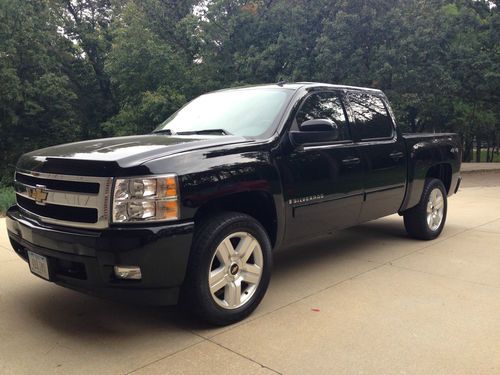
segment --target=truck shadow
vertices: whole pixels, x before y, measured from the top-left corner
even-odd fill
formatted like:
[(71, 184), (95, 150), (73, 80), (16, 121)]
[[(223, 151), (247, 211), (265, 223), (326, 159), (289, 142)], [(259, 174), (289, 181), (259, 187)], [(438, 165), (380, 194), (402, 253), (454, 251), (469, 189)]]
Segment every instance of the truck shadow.
[[(88, 296), (53, 285), (49, 287), (45, 284), (38, 288), (24, 289), (19, 298), (23, 306), (23, 314), (28, 314), (27, 318), (35, 319), (42, 325), (73, 340), (86, 341), (96, 346), (111, 342), (135, 341), (144, 338), (151, 340), (155, 338), (168, 339), (176, 339), (183, 333), (188, 334), (199, 329), (211, 331), (211, 327), (185, 313), (181, 307), (149, 307), (129, 305)], [(403, 238), (412, 242), (406, 235), (401, 221), (392, 219), (383, 219), (377, 221), (344, 230), (311, 241), (296, 244), (275, 254), (273, 278), (280, 279), (280, 283), (286, 283), (289, 277), (295, 283), (300, 283), (302, 278), (307, 278), (308, 274), (316, 272), (319, 264), (326, 265), (321, 267), (342, 267), (342, 258), (351, 257), (360, 251), (368, 252), (375, 242), (396, 245)], [(269, 290), (273, 288), (272, 282)]]

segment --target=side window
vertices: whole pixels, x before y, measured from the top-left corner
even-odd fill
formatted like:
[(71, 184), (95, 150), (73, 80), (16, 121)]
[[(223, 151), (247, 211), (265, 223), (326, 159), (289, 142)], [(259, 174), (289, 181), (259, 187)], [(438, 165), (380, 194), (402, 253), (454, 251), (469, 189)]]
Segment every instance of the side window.
[(313, 94), (305, 100), (296, 116), (296, 120), (293, 125), (293, 129), (298, 130), (298, 125), (308, 120), (315, 119), (329, 119), (334, 121), (338, 126), (340, 135), (339, 140), (348, 140), (350, 137), (345, 114), (340, 98), (335, 93), (327, 92), (323, 92), (319, 93)]
[(352, 130), (355, 135), (361, 139), (378, 138), (387, 138), (392, 136), (393, 132), (393, 126), (392, 121), (383, 102), (380, 98), (370, 94), (358, 92), (352, 92), (347, 95), (355, 119), (355, 123), (352, 127)]

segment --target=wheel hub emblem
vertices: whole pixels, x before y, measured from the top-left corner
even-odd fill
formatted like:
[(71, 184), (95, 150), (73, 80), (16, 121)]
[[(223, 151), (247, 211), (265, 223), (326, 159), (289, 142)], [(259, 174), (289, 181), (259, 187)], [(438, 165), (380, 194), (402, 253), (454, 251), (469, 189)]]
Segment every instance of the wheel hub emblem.
[(230, 272), (232, 276), (233, 274), (233, 276), (237, 274), (239, 270), (239, 266), (235, 263), (233, 263), (230, 267)]

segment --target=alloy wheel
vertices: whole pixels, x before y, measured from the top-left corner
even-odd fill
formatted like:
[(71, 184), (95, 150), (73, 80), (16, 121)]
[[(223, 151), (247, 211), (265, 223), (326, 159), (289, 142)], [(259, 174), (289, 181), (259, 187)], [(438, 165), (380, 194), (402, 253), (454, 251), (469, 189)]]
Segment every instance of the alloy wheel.
[(236, 309), (246, 304), (256, 292), (262, 275), (264, 259), (261, 247), (258, 241), (249, 232), (237, 232), (231, 234), (222, 240), (222, 241), (217, 247), (210, 263), (208, 277), (208, 283), (211, 295), (215, 302), (221, 307), (227, 309)]
[(430, 193), (428, 202), (427, 207), (427, 225), (432, 231), (436, 231), (440, 226), (443, 219), (444, 213), (444, 200), (442, 191), (438, 188), (434, 188)]

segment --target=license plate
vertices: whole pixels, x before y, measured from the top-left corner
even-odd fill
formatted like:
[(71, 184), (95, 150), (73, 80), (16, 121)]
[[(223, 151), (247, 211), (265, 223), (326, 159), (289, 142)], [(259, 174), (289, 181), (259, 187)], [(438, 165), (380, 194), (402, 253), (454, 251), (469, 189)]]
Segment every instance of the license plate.
[(49, 280), (50, 279), (47, 258), (43, 256), (37, 254), (30, 251), (28, 251), (28, 254), (29, 264), (31, 272), (47, 280)]

